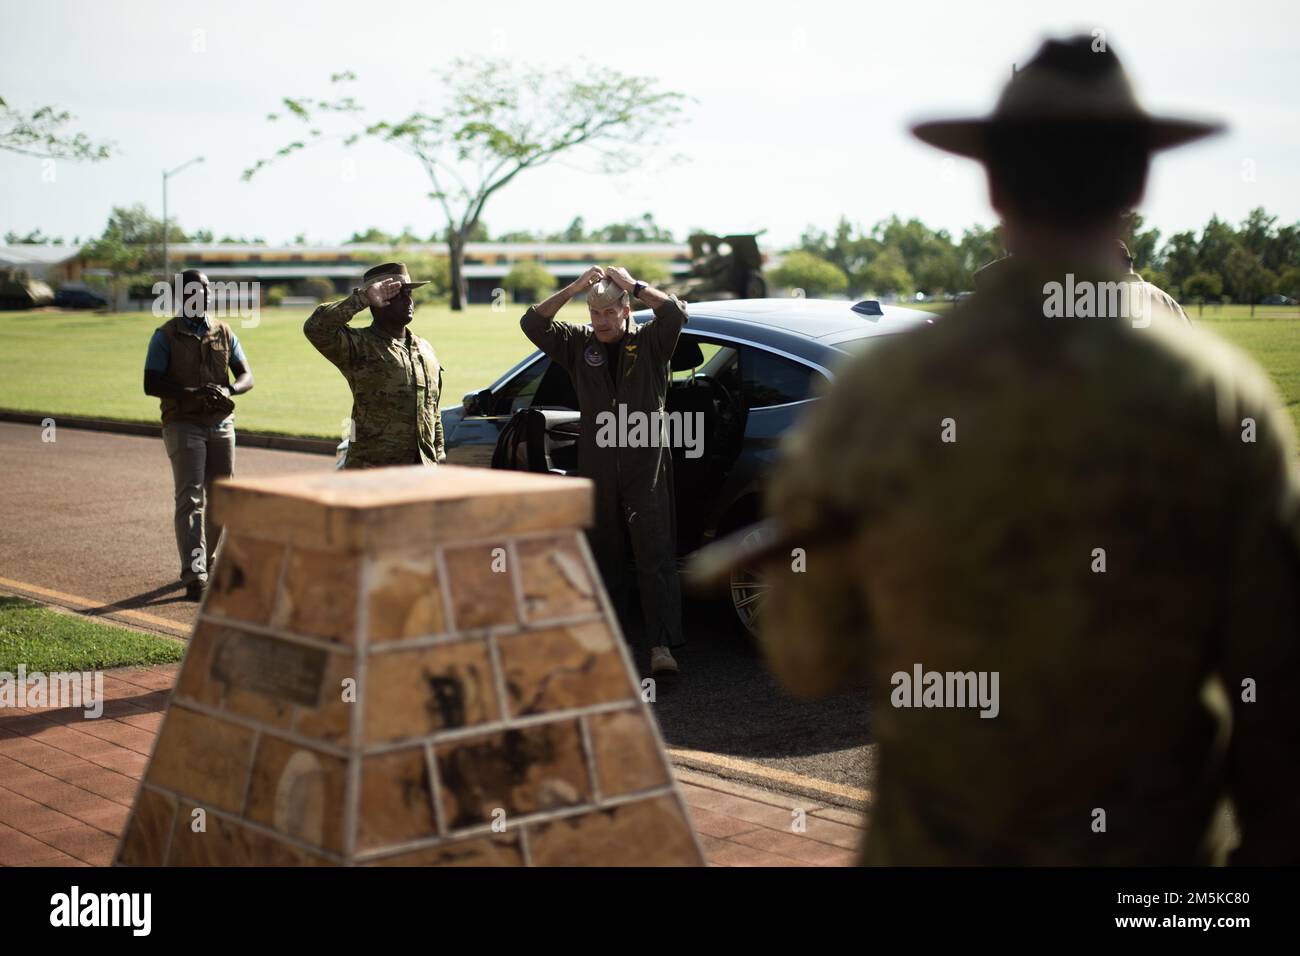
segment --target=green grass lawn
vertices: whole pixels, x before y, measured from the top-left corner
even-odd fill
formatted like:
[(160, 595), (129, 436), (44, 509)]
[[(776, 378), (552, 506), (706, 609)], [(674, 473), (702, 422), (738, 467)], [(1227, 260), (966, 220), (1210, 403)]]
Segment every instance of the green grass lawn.
[[(153, 331), (161, 322), (149, 312), (108, 314), (48, 311), (0, 312), (0, 409), (159, 422), (158, 401), (143, 394), (143, 360)], [(256, 388), (237, 399), (236, 424), (242, 430), (322, 437), (339, 437), (351, 409), (350, 392), (341, 374), (308, 343), (301, 328), (311, 310), (266, 308), (254, 327), (244, 327), (240, 318), (231, 321), (255, 375)], [(419, 306), (411, 329), (431, 342), (444, 368), (443, 406), (458, 405), (464, 393), (486, 387), (533, 348), (518, 327), (525, 305), (496, 311), (486, 304), (453, 314), (447, 306)], [(561, 316), (570, 321), (586, 321), (586, 310), (569, 305)], [(369, 323), (368, 312), (352, 320), (355, 327)]]
[(122, 666), (172, 663), (180, 660), (184, 650), (183, 642), (88, 620), (83, 617), (54, 611), (18, 598), (0, 597), (0, 670), (14, 674), (19, 664), (24, 665), (28, 673), (41, 672), (89, 671)]
[[(148, 341), (159, 321), (149, 313), (65, 313), (52, 311), (0, 312), (0, 409), (158, 422), (158, 402), (142, 392), (143, 363)], [(232, 322), (256, 375), (257, 388), (237, 400), (236, 422), (241, 430), (332, 438), (340, 435), (350, 411), (350, 396), (343, 378), (304, 338), (301, 327), (308, 309), (263, 309), (256, 327), (242, 327), (239, 319)], [(465, 393), (485, 387), (533, 348), (517, 326), (525, 306), (512, 306), (496, 311), (484, 304), (456, 314), (444, 305), (419, 306), (412, 328), (431, 342), (445, 367), (443, 407), (458, 404)], [(1188, 311), (1196, 325), (1212, 330), (1248, 352), (1270, 373), (1300, 430), (1300, 310), (1295, 307), (1258, 307), (1252, 319), (1246, 306), (1218, 306)], [(586, 310), (571, 304), (560, 315), (571, 322), (586, 322)], [(943, 312), (943, 304), (923, 304), (916, 307)], [(352, 324), (369, 322), (363, 313)]]

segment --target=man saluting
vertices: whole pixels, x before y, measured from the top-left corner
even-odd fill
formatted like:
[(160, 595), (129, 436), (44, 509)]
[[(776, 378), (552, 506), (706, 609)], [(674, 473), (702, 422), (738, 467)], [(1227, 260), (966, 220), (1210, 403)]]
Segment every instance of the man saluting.
[[(439, 405), (443, 371), (430, 344), (409, 330), (414, 313), (413, 290), (428, 283), (412, 281), (403, 263), (384, 263), (365, 272), (362, 283), (348, 298), (318, 307), (304, 324), (304, 333), (315, 348), (341, 370), (352, 392), (353, 405), (345, 469), (416, 464), (434, 465), (446, 459)], [(369, 306), (374, 321), (367, 327), (356, 329), (348, 326), (351, 317)]]

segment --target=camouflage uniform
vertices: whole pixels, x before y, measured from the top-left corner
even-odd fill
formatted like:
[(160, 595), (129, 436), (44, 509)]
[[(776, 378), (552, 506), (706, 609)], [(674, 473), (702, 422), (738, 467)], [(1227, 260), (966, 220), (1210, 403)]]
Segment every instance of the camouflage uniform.
[[(788, 436), (767, 500), (794, 546), (807, 546), (806, 571), (776, 564), (760, 638), (775, 673), (797, 692), (820, 695), (852, 679), (869, 686), (878, 759), (871, 828), (862, 859), (869, 864), (1190, 864), (1224, 860), (1227, 830), (1216, 807), (1226, 794), (1234, 799), (1244, 839), (1233, 861), (1300, 862), (1300, 821), (1293, 808), (1300, 777), (1300, 552), (1291, 422), (1262, 372), (1223, 343), (1191, 327), (1043, 316), (1043, 283), (1063, 273), (1013, 264), (988, 277), (970, 301), (931, 327), (878, 341), (842, 372), (828, 394)], [(971, 709), (893, 707), (893, 674), (925, 671), (999, 672), (1000, 714), (988, 719)], [(1258, 682), (1258, 702), (1242, 702), (1247, 678)], [(1094, 832), (1095, 810), (1105, 810), (1106, 832)], [(1244, 441), (1244, 418), (1254, 423), (1254, 442)]]
[(353, 394), (352, 431), (344, 468), (359, 468), (416, 464), (433, 465), (446, 459), (439, 404), (443, 372), (430, 343), (406, 330), (405, 339), (390, 339), (372, 325), (357, 330), (348, 326), (349, 319), (369, 306), (364, 293), (358, 290), (344, 300), (319, 306), (306, 321), (303, 331), (310, 342), (343, 373)]
[(600, 447), (597, 414), (607, 410), (617, 415), (620, 403), (630, 412), (663, 412), (670, 378), (669, 365), (687, 315), (680, 301), (673, 297), (659, 306), (653, 319), (638, 326), (635, 321), (616, 349), (617, 359), (611, 377), (606, 350), (590, 327), (549, 320), (530, 307), (521, 320), (521, 327), (532, 343), (568, 372), (579, 398), (581, 422), (578, 456), (579, 471), (595, 483), (594, 521), (590, 536), (593, 552), (616, 607), (623, 611), (629, 589), (628, 556), (623, 536), (630, 537), (648, 645), (673, 648), (685, 644), (681, 623), (680, 588), (676, 565), (676, 531), (671, 449), (667, 445), (640, 447)]

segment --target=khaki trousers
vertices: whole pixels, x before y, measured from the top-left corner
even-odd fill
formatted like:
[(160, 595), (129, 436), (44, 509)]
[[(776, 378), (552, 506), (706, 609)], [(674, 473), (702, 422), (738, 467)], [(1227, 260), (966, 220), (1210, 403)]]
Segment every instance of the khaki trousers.
[(215, 552), (222, 529), (207, 520), (212, 485), (216, 480), (234, 475), (235, 433), (233, 419), (213, 426), (174, 422), (163, 426), (164, 445), (172, 466), (175, 494), (174, 527), (180, 565), (181, 582), (206, 581), (209, 565), (209, 547)]

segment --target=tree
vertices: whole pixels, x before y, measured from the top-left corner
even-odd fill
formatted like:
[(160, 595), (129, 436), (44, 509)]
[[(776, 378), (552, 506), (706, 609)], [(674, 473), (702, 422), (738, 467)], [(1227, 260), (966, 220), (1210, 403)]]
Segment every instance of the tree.
[(815, 297), (831, 293), (842, 293), (848, 288), (848, 278), (841, 268), (806, 251), (794, 250), (786, 254), (781, 264), (768, 272), (768, 279), (777, 287), (802, 290), (805, 295)]
[[(284, 98), (285, 111), (308, 127), (307, 141), (290, 141), (270, 159), (260, 159), (243, 174), (247, 181), (268, 163), (326, 140), (323, 130), (313, 124), (318, 114), (338, 114), (361, 125), (342, 139), (349, 146), (366, 136), (402, 149), (420, 164), (433, 187), (428, 196), (439, 204), (446, 224), (442, 233), (449, 247), (452, 309), (462, 309), (465, 303), (464, 252), (490, 198), (526, 170), (541, 167), (558, 156), (583, 151), (594, 154), (604, 172), (621, 172), (636, 166), (660, 133), (679, 122), (684, 95), (657, 89), (654, 80), (593, 67), (576, 80), (566, 69), (548, 73), (502, 60), (460, 60), (441, 73), (439, 88), (449, 94), (443, 107), (434, 113), (415, 112), (401, 119), (363, 122), (364, 107), (348, 94), (329, 100)], [(343, 85), (356, 80), (351, 71), (331, 75), (331, 82)]]
[(0, 149), (34, 157), (96, 162), (109, 158), (112, 144), (108, 142), (94, 142), (82, 132), (71, 133), (65, 128), (74, 118), (69, 112), (56, 110), (53, 106), (43, 106), (30, 113), (13, 108), (0, 97)]
[(591, 241), (617, 243), (674, 242), (673, 237), (670, 231), (660, 226), (655, 222), (651, 213), (646, 212), (638, 219), (630, 219), (620, 223), (611, 224), (591, 232), (589, 236)]
[(555, 289), (557, 282), (555, 277), (538, 260), (524, 259), (513, 264), (503, 281), (505, 288), (511, 291), (513, 300), (517, 302), (538, 302), (548, 293)]
[(666, 263), (662, 260), (642, 255), (619, 256), (617, 261), (610, 264), (622, 266), (637, 280), (643, 281), (649, 286), (660, 287), (671, 279), (671, 272)]
[(1140, 274), (1148, 267), (1158, 267), (1157, 249), (1160, 233), (1157, 229), (1142, 230), (1144, 218), (1135, 211), (1129, 211), (1124, 216), (1124, 234), (1120, 237), (1126, 244), (1134, 260), (1134, 267)]
[(865, 289), (873, 294), (892, 293), (903, 295), (911, 291), (913, 286), (913, 279), (906, 266), (899, 250), (895, 248), (886, 248), (873, 260), (864, 273)]
[(1222, 293), (1222, 279), (1217, 273), (1207, 273), (1201, 272), (1189, 276), (1182, 285), (1182, 290), (1185, 296), (1195, 300), (1198, 304), (1198, 317), (1203, 315), (1204, 303), (1206, 299), (1217, 299)]
[(1277, 279), (1270, 271), (1264, 268), (1258, 256), (1241, 245), (1236, 245), (1224, 260), (1224, 273), (1230, 284), (1237, 302), (1246, 301), (1250, 303), (1250, 316), (1254, 315), (1256, 301), (1261, 295), (1266, 294), (1269, 285)]
[(1284, 269), (1279, 276), (1277, 286), (1278, 292), (1293, 299), (1300, 300), (1300, 264)]
[[(134, 285), (144, 283), (161, 273), (163, 225), (161, 221), (151, 216), (141, 203), (130, 207), (114, 207), (102, 235), (82, 248), (80, 257), (91, 266), (104, 270), (108, 274), (102, 281), (114, 298), (119, 300)], [(169, 234), (181, 241), (186, 241), (184, 232), (173, 222), (168, 229)]]

